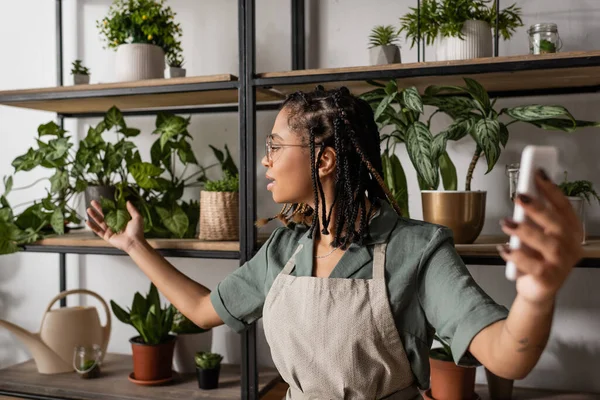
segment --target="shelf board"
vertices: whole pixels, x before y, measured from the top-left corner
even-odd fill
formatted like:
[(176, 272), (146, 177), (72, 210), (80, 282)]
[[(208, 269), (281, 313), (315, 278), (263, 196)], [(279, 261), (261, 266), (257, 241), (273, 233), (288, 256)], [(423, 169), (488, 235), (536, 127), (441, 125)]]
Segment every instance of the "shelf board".
[[(207, 241), (195, 239), (148, 239), (149, 244), (165, 256), (176, 257), (210, 258), (225, 259), (239, 259), (239, 241)], [(113, 247), (90, 231), (74, 232), (63, 235), (50, 236), (32, 244), (23, 246), (25, 251), (34, 252), (68, 253), (85, 254), (125, 255), (125, 253)]]
[[(127, 82), (91, 84), (5, 91), (0, 91), (0, 105), (10, 106), (55, 112), (72, 116), (83, 114), (103, 113), (113, 106), (117, 107), (122, 111), (155, 110), (199, 106), (238, 104), (238, 79), (232, 74), (220, 74), (218, 75), (185, 77), (181, 78), (144, 80)], [(257, 90), (257, 101), (261, 102), (282, 100), (282, 96), (273, 91), (265, 90)]]
[(364, 81), (369, 80), (384, 81), (395, 78), (399, 87), (415, 86), (422, 92), (428, 85), (464, 85), (463, 77), (470, 77), (478, 80), (494, 96), (513, 96), (543, 94), (574, 93), (596, 91), (600, 90), (600, 50), (587, 52), (570, 52), (540, 55), (529, 55), (498, 57), (451, 61), (444, 61), (321, 69), (261, 73), (253, 83), (259, 87), (273, 89), (285, 95), (298, 90), (311, 91), (318, 83), (328, 88), (345, 85), (355, 94), (360, 94), (375, 88)]
[[(481, 235), (474, 244), (456, 244), (455, 247), (458, 253), (466, 264), (479, 265), (504, 265), (505, 261), (499, 256), (496, 246), (500, 244), (505, 244), (508, 240), (508, 236)], [(587, 244), (583, 246), (584, 252), (583, 260), (576, 266), (580, 268), (600, 268), (600, 238), (594, 237), (590, 237), (586, 239)]]
[[(33, 360), (0, 370), (0, 395), (12, 395), (16, 396), (20, 394), (33, 395), (37, 399), (73, 399), (90, 400), (107, 399), (138, 400), (215, 399), (239, 399), (241, 394), (241, 369), (239, 365), (223, 364), (220, 373), (219, 388), (207, 391), (199, 389), (195, 374), (176, 375), (173, 383), (162, 386), (140, 386), (129, 381), (128, 376), (132, 369), (132, 358), (128, 355), (114, 354), (108, 353), (101, 368), (101, 377), (94, 379), (81, 379), (76, 372), (51, 375), (42, 375), (38, 373)], [(267, 390), (280, 379), (276, 370), (271, 368), (259, 368), (258, 375), (258, 384), (260, 393)]]

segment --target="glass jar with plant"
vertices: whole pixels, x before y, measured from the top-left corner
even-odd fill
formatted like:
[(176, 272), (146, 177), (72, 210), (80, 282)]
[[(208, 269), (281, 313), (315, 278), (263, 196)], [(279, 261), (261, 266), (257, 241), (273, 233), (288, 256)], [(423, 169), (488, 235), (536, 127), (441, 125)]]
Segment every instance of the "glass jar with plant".
[(71, 74), (73, 77), (75, 85), (82, 84), (89, 84), (90, 76), (90, 72), (88, 68), (83, 65), (81, 60), (77, 59), (72, 64)]
[(199, 388), (206, 390), (217, 389), (219, 385), (219, 378), (221, 363), (223, 356), (217, 353), (205, 352), (197, 352), (195, 356), (195, 361)]
[(138, 292), (135, 293), (131, 307), (126, 311), (113, 301), (109, 301), (113, 312), (122, 323), (133, 326), (140, 335), (130, 338), (133, 355), (133, 372), (130, 376), (130, 380), (139, 383), (162, 381), (172, 379), (172, 360), (176, 337), (170, 334), (174, 316), (174, 309), (168, 306), (162, 307), (158, 291), (152, 282), (146, 298)]
[(165, 55), (176, 54), (181, 51), (181, 43), (179, 39), (182, 33), (180, 24), (175, 22), (175, 14), (170, 7), (164, 5), (165, 0), (114, 0), (106, 17), (97, 22), (97, 26), (105, 40), (108, 47), (116, 49), (117, 53), (116, 66), (117, 80), (121, 81), (160, 78), (164, 77), (165, 61)]
[(395, 28), (391, 25), (376, 25), (371, 31), (369, 38), (370, 65), (375, 65), (397, 63), (401, 62), (400, 48), (397, 44), (399, 36)]
[[(427, 45), (431, 45), (438, 40), (437, 60), (453, 60), (469, 58), (491, 57), (493, 48), (492, 29), (495, 30), (496, 12), (496, 3), (489, 0), (422, 0), (420, 11), (412, 7), (410, 12), (400, 18), (400, 28), (399, 33), (404, 32), (406, 36), (411, 42), (411, 49), (422, 38)], [(518, 27), (524, 26), (521, 19), (521, 8), (513, 4), (501, 11), (498, 17), (499, 21), (498, 33), (505, 40), (510, 39)]]
[[(391, 127), (392, 132), (381, 136), (382, 140), (394, 141), (405, 144), (408, 155), (415, 170), (422, 194), (424, 220), (452, 227), (456, 243), (472, 243), (480, 233), (485, 217), (485, 192), (471, 190), (473, 174), (480, 158), (484, 157), (487, 164), (486, 174), (492, 170), (509, 138), (509, 126), (518, 122), (524, 122), (545, 130), (556, 130), (570, 132), (583, 127), (599, 127), (598, 122), (576, 120), (565, 107), (558, 105), (542, 105), (534, 104), (508, 108), (497, 111), (493, 108), (496, 100), (491, 100), (485, 88), (474, 79), (464, 78), (465, 86), (431, 86), (426, 89), (423, 97), (414, 87), (399, 89), (395, 81), (391, 81), (386, 85), (372, 81), (377, 88), (361, 96), (372, 105), (379, 128)], [(447, 141), (458, 141), (468, 137), (473, 140), (475, 148), (473, 156), (465, 177), (465, 191), (457, 191), (458, 183), (456, 169), (446, 150)], [(447, 114), (453, 121), (447, 128), (435, 135), (430, 131), (432, 118), (439, 113)], [(434, 107), (431, 115), (423, 123), (424, 106)], [(396, 193), (400, 193), (400, 187), (406, 187), (405, 179), (398, 178)], [(437, 191), (441, 180), (445, 191)], [(401, 170), (396, 161), (395, 171)]]
[(600, 203), (600, 198), (599, 196), (593, 187), (593, 182), (586, 180), (581, 180), (569, 181), (567, 178), (567, 171), (564, 171), (564, 180), (559, 185), (559, 187), (563, 193), (568, 199), (582, 223), (582, 244), (586, 244), (586, 234), (585, 211), (585, 201), (591, 206), (591, 201), (594, 199)]

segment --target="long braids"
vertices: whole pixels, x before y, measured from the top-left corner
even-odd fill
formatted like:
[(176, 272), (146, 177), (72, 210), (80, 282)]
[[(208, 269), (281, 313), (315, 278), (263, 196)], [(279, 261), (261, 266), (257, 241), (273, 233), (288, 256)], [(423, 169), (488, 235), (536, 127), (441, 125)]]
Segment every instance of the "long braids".
[[(321, 234), (328, 234), (334, 204), (336, 208), (334, 240), (330, 245), (345, 249), (352, 243), (360, 244), (368, 234), (368, 221), (373, 212), (373, 208), (379, 200), (388, 201), (400, 216), (402, 212), (382, 179), (383, 171), (380, 150), (380, 138), (371, 107), (364, 101), (354, 96), (345, 87), (327, 91), (319, 85), (314, 92), (298, 92), (291, 94), (281, 106), (289, 110), (289, 126), (294, 132), (307, 134), (311, 160), (311, 175), (314, 197), (314, 209), (306, 204), (285, 205), (275, 217), (259, 221), (256, 225), (261, 225), (273, 219), (277, 218), (286, 224), (293, 222), (302, 223), (309, 226), (310, 236), (320, 227)], [(332, 204), (327, 207), (318, 168), (325, 147), (332, 147), (336, 153), (335, 189)], [(366, 202), (367, 198), (372, 206), (367, 211)], [(355, 228), (358, 219), (358, 230)]]

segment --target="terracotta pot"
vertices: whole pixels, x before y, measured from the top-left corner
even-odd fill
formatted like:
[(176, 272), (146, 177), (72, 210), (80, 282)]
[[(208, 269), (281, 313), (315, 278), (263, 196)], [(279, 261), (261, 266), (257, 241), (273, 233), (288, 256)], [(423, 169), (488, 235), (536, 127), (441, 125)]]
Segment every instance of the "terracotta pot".
[(481, 232), (485, 221), (486, 195), (486, 191), (429, 191), (425, 190), (421, 192), (423, 212), (423, 220), (432, 223), (449, 227), (453, 232), (455, 244), (469, 244), (474, 242)]
[(167, 342), (156, 345), (148, 345), (143, 343), (140, 335), (129, 340), (132, 346), (133, 358), (133, 367), (135, 379), (141, 381), (153, 381), (170, 378), (172, 375), (172, 363), (176, 337), (170, 335)]
[(512, 396), (514, 380), (511, 380), (499, 377), (494, 374), (486, 368), (485, 369), (486, 374), (489, 394), (491, 400), (508, 400), (512, 399)]
[(217, 389), (219, 383), (220, 365), (214, 369), (206, 370), (196, 367), (197, 379), (199, 388), (204, 390)]
[(465, 367), (457, 366), (453, 361), (441, 361), (430, 357), (431, 381), (431, 397), (436, 400), (469, 400), (476, 399), (477, 396), (474, 390), (475, 385), (476, 367)]

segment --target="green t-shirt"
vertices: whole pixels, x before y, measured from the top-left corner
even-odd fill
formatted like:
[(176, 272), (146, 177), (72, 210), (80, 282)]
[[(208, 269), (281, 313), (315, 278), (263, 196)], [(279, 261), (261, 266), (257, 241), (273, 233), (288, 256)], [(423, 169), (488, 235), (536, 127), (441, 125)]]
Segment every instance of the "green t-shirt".
[[(445, 227), (415, 220), (399, 217), (387, 202), (382, 201), (381, 206), (369, 225), (370, 235), (361, 246), (352, 244), (331, 273), (331, 278), (372, 279), (372, 257), (374, 244), (388, 241), (385, 266), (388, 296), (397, 329), (418, 384), (422, 389), (429, 388), (429, 365), (428, 356), (435, 332), (450, 345), (455, 362), (461, 365), (478, 365), (477, 361), (468, 352), (468, 346), (476, 334), (490, 324), (507, 317), (508, 309), (494, 302), (475, 282), (454, 247), (451, 230)], [(308, 238), (307, 226), (297, 225), (291, 228), (282, 227), (275, 230), (267, 241), (253, 258), (221, 281), (211, 295), (211, 301), (221, 319), (236, 332), (240, 332), (261, 317), (266, 296), (273, 282), (300, 243), (305, 245), (296, 258), (297, 265), (292, 274), (299, 276), (312, 276), (313, 240)]]

